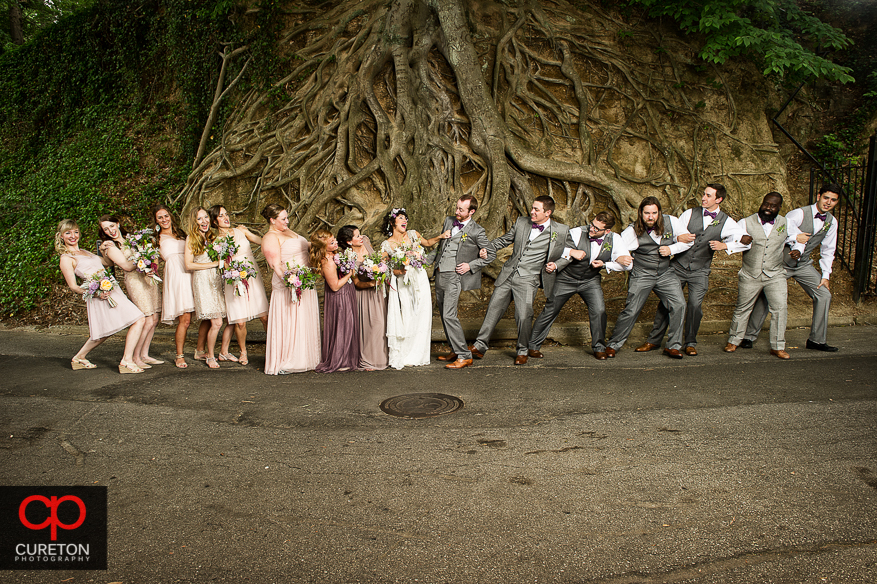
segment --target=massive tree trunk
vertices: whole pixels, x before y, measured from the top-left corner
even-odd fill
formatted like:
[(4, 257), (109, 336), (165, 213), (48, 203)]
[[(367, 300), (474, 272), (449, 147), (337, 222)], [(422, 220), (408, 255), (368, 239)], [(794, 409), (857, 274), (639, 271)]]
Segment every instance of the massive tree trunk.
[(10, 0), (9, 7), (9, 11), (10, 33), (12, 41), (15, 45), (20, 45), (24, 44), (24, 40), (22, 26), (22, 12), (18, 0)]
[(243, 221), (254, 221), (266, 202), (280, 201), (289, 208), (292, 227), (306, 234), (321, 225), (333, 229), (352, 222), (371, 235), (390, 207), (407, 207), (413, 226), (431, 236), (460, 194), (474, 193), (482, 203), (476, 218), (495, 237), (526, 211), (534, 196), (550, 193), (558, 203), (558, 219), (581, 224), (597, 210), (612, 209), (627, 224), (643, 196), (658, 195), (669, 212), (678, 212), (699, 196), (705, 182), (725, 182), (732, 195), (732, 210), (749, 211), (743, 200), (785, 186), (784, 167), (770, 132), (767, 116), (746, 96), (746, 120), (740, 122), (735, 92), (759, 90), (751, 78), (738, 81), (695, 61), (692, 49), (653, 26), (633, 26), (601, 11), (596, 1), (586, 13), (564, 1), (429, 0), (350, 0), (335, 2), (326, 12), (299, 13), (289, 25), (277, 50), (291, 59), (288, 72), (266, 95), (255, 91), (243, 96), (223, 129), (221, 143), (198, 164), (181, 194), (189, 205), (222, 202)]

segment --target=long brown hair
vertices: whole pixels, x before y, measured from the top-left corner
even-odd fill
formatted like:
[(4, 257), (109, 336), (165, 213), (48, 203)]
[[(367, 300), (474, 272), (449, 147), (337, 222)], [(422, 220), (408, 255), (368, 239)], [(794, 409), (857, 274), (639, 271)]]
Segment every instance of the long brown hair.
[(659, 235), (663, 236), (664, 232), (664, 225), (662, 208), (659, 200), (653, 196), (648, 196), (643, 199), (639, 205), (637, 218), (634, 224), (634, 230), (638, 238), (649, 229), (648, 228), (643, 220), (643, 210), (645, 206), (653, 205), (657, 206), (658, 212), (658, 217), (654, 229)]
[(204, 208), (199, 206), (191, 211), (187, 218), (188, 244), (194, 256), (200, 255), (204, 252), (207, 245), (215, 239), (215, 235), (210, 228), (206, 233), (202, 233), (197, 223), (198, 212), (203, 211), (207, 212)]
[(151, 210), (153, 221), (155, 224), (154, 230), (157, 238), (160, 238), (161, 227), (155, 219), (157, 213), (161, 210), (167, 211), (171, 219), (171, 232), (176, 239), (185, 239), (186, 235), (185, 231), (179, 225), (173, 212), (170, 207), (162, 203), (152, 206)]
[(312, 268), (319, 268), (323, 259), (327, 256), (328, 243), (332, 236), (330, 232), (321, 228), (314, 232), (310, 237), (309, 260)]
[(116, 223), (118, 226), (120, 235), (124, 238), (129, 232), (122, 226), (118, 215), (105, 214), (100, 217), (98, 221), (98, 237), (100, 241), (113, 241), (117, 248), (121, 248), (121, 245), (117, 242), (111, 239), (104, 231), (100, 224), (104, 222), (109, 222)]

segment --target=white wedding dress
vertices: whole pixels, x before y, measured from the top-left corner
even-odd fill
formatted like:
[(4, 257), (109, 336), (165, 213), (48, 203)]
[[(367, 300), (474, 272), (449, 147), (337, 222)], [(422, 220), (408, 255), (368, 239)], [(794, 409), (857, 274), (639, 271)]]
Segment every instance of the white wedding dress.
[[(389, 351), (389, 366), (400, 370), (405, 366), (417, 366), (429, 364), (430, 360), (432, 313), (431, 291), (428, 277), (424, 268), (416, 269), (410, 268), (407, 277), (391, 275), (388, 298), (387, 325), (387, 336)], [(384, 241), (380, 250), (390, 256), (393, 252), (393, 247), (389, 241)], [(415, 243), (419, 243), (420, 238), (416, 231), (410, 230), (406, 235)]]

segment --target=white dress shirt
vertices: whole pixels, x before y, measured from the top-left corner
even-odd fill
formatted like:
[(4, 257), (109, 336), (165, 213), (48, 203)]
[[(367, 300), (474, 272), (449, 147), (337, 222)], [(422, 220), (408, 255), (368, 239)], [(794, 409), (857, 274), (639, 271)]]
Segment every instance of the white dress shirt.
[[(549, 229), (551, 222), (549, 218), (543, 225), (543, 230), (541, 231), (535, 228), (531, 228), (529, 236), (529, 241), (533, 241), (535, 239), (540, 235), (545, 232)], [(531, 220), (531, 225), (533, 224)]]
[[(604, 242), (608, 238), (612, 237), (612, 244), (611, 257), (610, 261), (603, 264), (608, 274), (614, 271), (624, 271), (629, 270), (631, 266), (624, 266), (616, 261), (619, 257), (631, 255), (620, 235), (611, 231), (604, 234), (602, 238)], [(573, 240), (577, 247), (582, 237), (589, 237), (588, 226), (583, 226), (570, 229), (569, 234)], [(598, 258), (602, 245), (592, 240), (590, 242), (589, 257), (592, 262)], [(570, 259), (571, 248), (565, 248), (562, 255), (563, 259)]]
[[(453, 226), (451, 232), (451, 236), (453, 237), (465, 228), (467, 224), (471, 221), (471, 217), (465, 221), (461, 222), (463, 227), (461, 228), (462, 227)], [(455, 217), (454, 221), (457, 221)]]
[[(722, 242), (728, 246), (725, 251), (729, 255), (747, 250), (751, 246), (746, 246), (740, 243), (740, 238), (747, 233), (740, 229), (737, 222), (730, 218), (723, 225), (720, 236)], [(679, 221), (687, 227), (689, 225), (692, 213), (696, 212), (703, 216), (703, 229), (705, 230), (714, 220), (712, 217), (704, 215), (704, 207), (697, 207), (692, 209), (687, 210), (680, 216)]]
[[(678, 235), (690, 233), (687, 229), (687, 224), (683, 224), (680, 220), (673, 216), (668, 216), (671, 222), (674, 235), (674, 242), (669, 247), (671, 256), (687, 250), (691, 248), (694, 243), (686, 243), (678, 242)], [(638, 238), (634, 230), (634, 225), (632, 224), (622, 232), (621, 236), (625, 245), (630, 252), (638, 249), (639, 245)], [(660, 245), (663, 235), (652, 231), (649, 235), (656, 243)]]
[[(815, 204), (804, 207), (792, 210), (786, 216), (790, 240), (795, 240), (792, 249), (803, 253), (806, 244), (796, 242), (796, 238), (798, 234), (802, 233), (801, 226), (803, 222), (805, 210), (813, 214), (813, 236), (824, 228), (824, 221), (814, 217), (819, 212)], [(836, 249), (838, 225), (837, 218), (834, 217), (823, 240), (820, 245), (820, 258), (819, 263), (823, 279), (829, 279), (831, 272)]]

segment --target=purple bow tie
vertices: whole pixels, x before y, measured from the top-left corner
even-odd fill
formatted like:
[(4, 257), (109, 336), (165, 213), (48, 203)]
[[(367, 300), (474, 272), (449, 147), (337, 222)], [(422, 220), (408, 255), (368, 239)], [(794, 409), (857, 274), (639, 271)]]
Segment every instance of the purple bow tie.
[(651, 234), (655, 230), (652, 226), (651, 228), (647, 228), (647, 233)]
[(773, 219), (769, 221), (760, 220), (763, 226), (764, 225), (769, 224), (773, 225), (775, 223), (775, 219)]
[(464, 224), (456, 220), (453, 221), (453, 226), (462, 230), (464, 226)]
[(703, 215), (704, 217), (708, 216), (712, 218), (712, 219), (716, 219), (718, 211), (714, 212), (710, 212), (705, 209), (704, 208)]
[(602, 239), (604, 238), (599, 238), (597, 239), (591, 239), (591, 242), (595, 243), (599, 245), (602, 245), (604, 240)]
[(816, 213), (815, 215), (815, 219), (818, 219), (823, 221), (824, 222), (826, 220), (827, 216), (827, 214), (820, 213)]
[(543, 232), (545, 226), (534, 223), (532, 223), (532, 229), (537, 229), (541, 232)]

